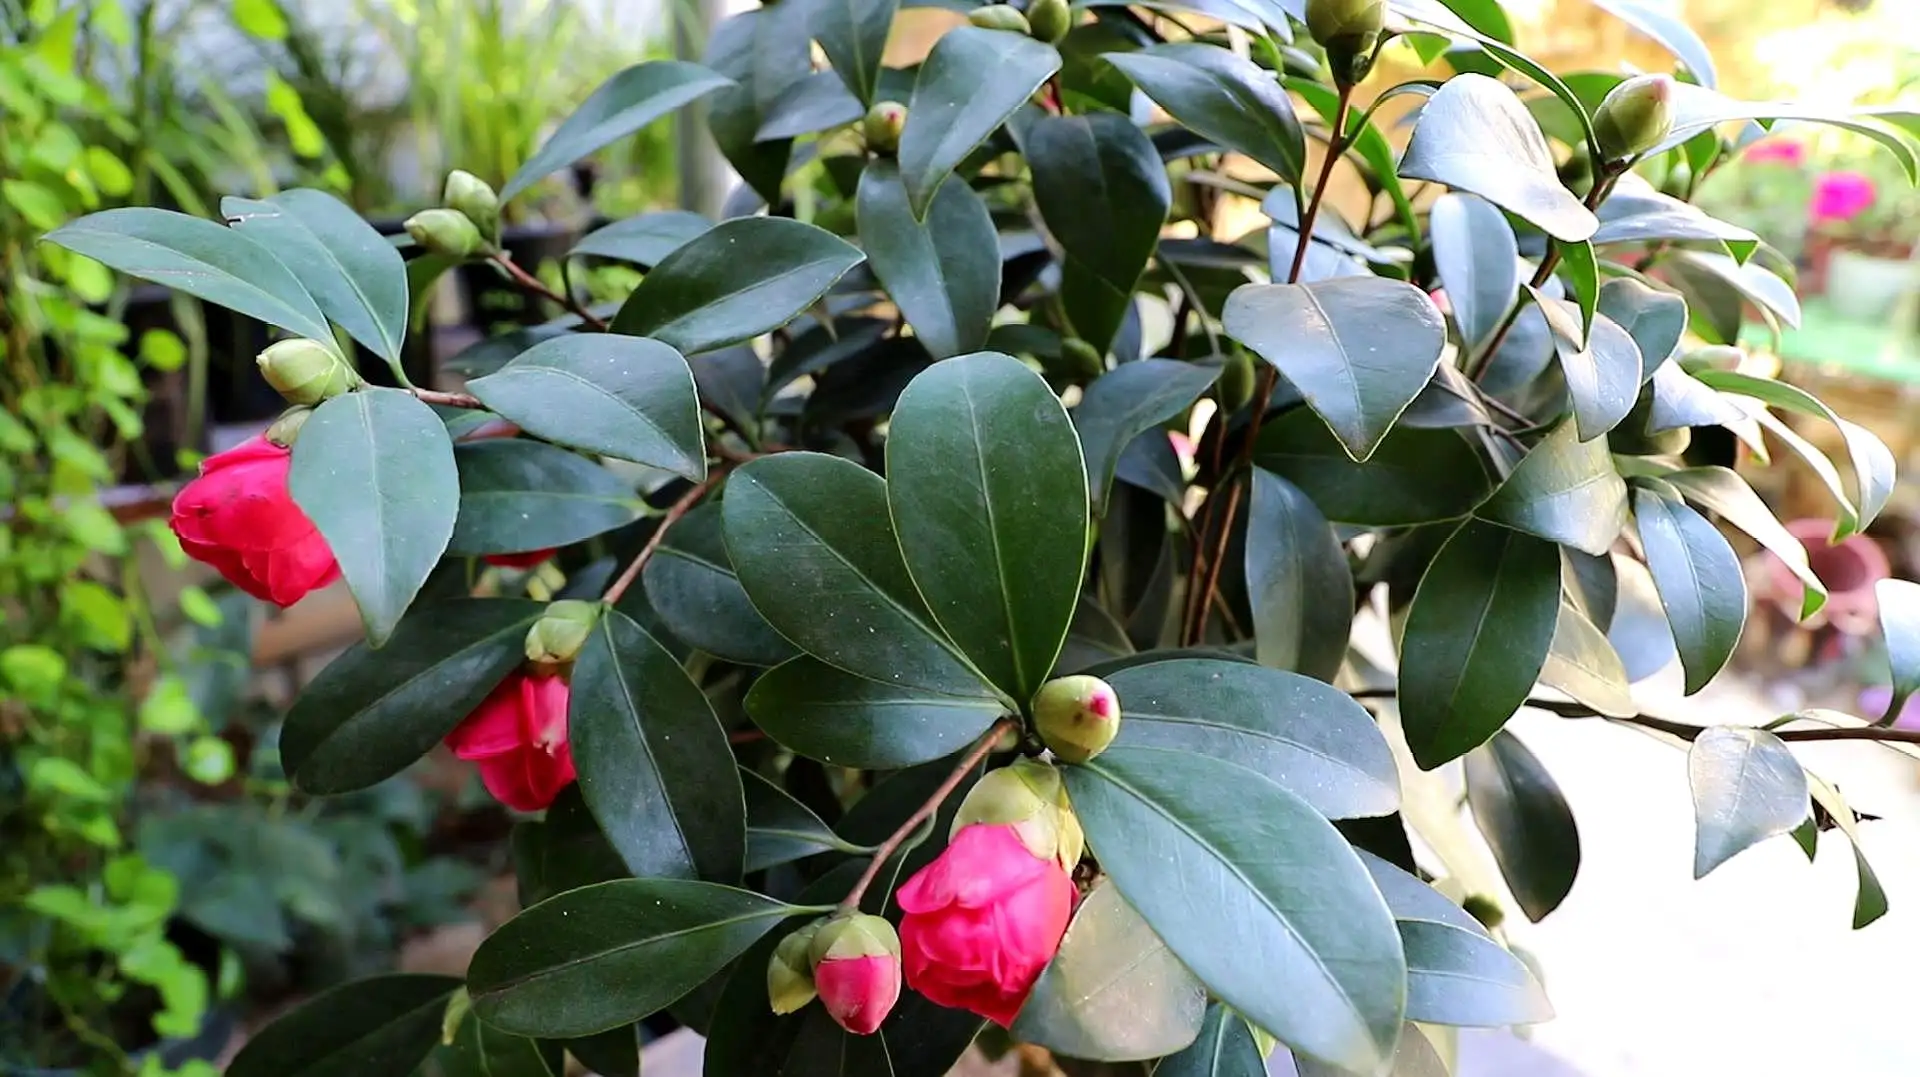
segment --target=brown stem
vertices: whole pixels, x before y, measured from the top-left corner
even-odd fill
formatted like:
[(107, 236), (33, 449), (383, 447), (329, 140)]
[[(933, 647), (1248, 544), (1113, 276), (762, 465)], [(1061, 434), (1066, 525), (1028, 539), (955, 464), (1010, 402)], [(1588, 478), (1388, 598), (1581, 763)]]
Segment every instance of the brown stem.
[(730, 745), (739, 745), (755, 743), (765, 740), (767, 736), (763, 731), (756, 729), (748, 729), (746, 730), (737, 730), (730, 733), (728, 738)]
[(416, 388), (411, 391), (418, 399), (425, 403), (465, 409), (483, 409), (485, 406), (478, 398), (466, 393), (448, 392)]
[[(1695, 725), (1644, 713), (1627, 716), (1604, 715), (1582, 704), (1529, 697), (1521, 706), (1544, 711), (1568, 718), (1604, 718), (1610, 721), (1652, 729), (1692, 741), (1712, 727)], [(1771, 731), (1778, 739), (1788, 742), (1861, 741), (1920, 744), (1920, 730), (1865, 726)], [(1356, 700), (1395, 698), (1399, 692), (1393, 688), (1353, 690), (1349, 695)]]
[(1003, 717), (992, 726), (925, 802), (873, 851), (871, 862), (840, 904), (842, 910), (856, 910), (866, 892), (885, 864), (899, 847), (924, 821), (935, 813), (970, 771), (988, 755), (1003, 733), (1012, 727), (1012, 717)]
[(659, 525), (636, 556), (603, 593), (601, 601), (610, 605), (618, 602), (662, 543), (669, 529), (695, 505), (725, 474), (725, 468), (717, 468), (702, 482), (689, 489), (667, 509)]
[(1297, 283), (1303, 268), (1305, 256), (1312, 239), (1314, 225), (1335, 164), (1345, 150), (1346, 125), (1353, 86), (1343, 80), (1338, 89), (1338, 98), (1325, 156), (1319, 176), (1300, 221), (1295, 253), (1286, 283)]
[(504, 271), (523, 289), (557, 304), (581, 318), (583, 322), (597, 330), (604, 331), (609, 327), (605, 321), (592, 313), (582, 303), (570, 296), (558, 293), (520, 266), (504, 251), (490, 256), (490, 260)]
[[(1487, 345), (1475, 359), (1468, 373), (1469, 378), (1477, 383), (1486, 372), (1499, 348), (1511, 331), (1524, 309), (1525, 297), (1516, 297), (1506, 316)], [(1584, 203), (1590, 211), (1597, 209), (1611, 191), (1617, 180), (1619, 172), (1597, 178)], [(1545, 285), (1560, 260), (1558, 245), (1550, 247), (1529, 284), (1530, 289)]]

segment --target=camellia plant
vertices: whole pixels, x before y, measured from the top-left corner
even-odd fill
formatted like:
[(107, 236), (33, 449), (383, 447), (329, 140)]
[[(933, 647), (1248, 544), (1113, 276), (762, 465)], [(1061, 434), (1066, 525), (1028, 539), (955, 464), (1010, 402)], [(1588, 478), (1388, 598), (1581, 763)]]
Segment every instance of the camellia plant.
[[(1804, 553), (1730, 465), (1780, 449), (1803, 457), (1832, 490), (1841, 537), (1870, 524), (1894, 481), (1888, 449), (1801, 390), (1742, 369), (1741, 323), (1798, 318), (1787, 266), (1749, 231), (1691, 207), (1691, 188), (1775, 119), (1838, 123), (1877, 139), (1912, 173), (1917, 144), (1882, 120), (1725, 97), (1695, 35), (1637, 2), (1602, 3), (1675, 53), (1675, 75), (1553, 74), (1516, 49), (1497, 4), (1354, 0), (993, 5), (973, 10), (912, 70), (883, 66), (894, 0), (783, 0), (718, 26), (705, 64), (647, 62), (604, 84), (499, 193), (457, 173), (443, 205), (409, 221), (413, 262), (331, 198), (305, 190), (225, 204), (225, 224), (147, 209), (107, 211), (55, 231), (49, 241), (267, 321), (289, 333), (260, 363), (295, 407), (259, 441), (213, 458), (175, 506), (183, 546), (253, 592), (284, 604), (339, 573), (359, 604), (368, 637), (315, 679), (287, 717), (281, 753), (296, 785), (317, 796), (372, 786), (445, 741), (520, 813), (512, 842), (524, 910), (482, 944), (465, 979), (388, 975), (325, 993), (254, 1036), (230, 1074), (556, 1071), (564, 1050), (605, 1074), (635, 1073), (641, 1021), (704, 1032), (708, 1075), (943, 1075), (985, 1028), (1083, 1064), (1157, 1062), (1158, 1077), (1254, 1075), (1277, 1040), (1311, 1073), (1425, 1073), (1437, 1028), (1538, 1023), (1552, 1012), (1533, 970), (1504, 943), (1503, 908), (1543, 918), (1569, 893), (1581, 860), (1574, 817), (1541, 763), (1504, 726), (1523, 707), (1594, 725), (1628, 724), (1688, 752), (1702, 875), (1763, 838), (1857, 828), (1857, 813), (1794, 757), (1795, 741), (1920, 741), (1888, 720), (1806, 711), (1762, 727), (1696, 725), (1643, 712), (1631, 687), (1678, 656), (1689, 694), (1710, 682), (1741, 635), (1747, 593), (1722, 522), (1768, 547), (1803, 579), (1808, 614), (1825, 598)], [(496, 247), (500, 200), (697, 99), (745, 184), (721, 222), (670, 212), (612, 223), (574, 251), (644, 272), (624, 302), (600, 307), (530, 275)], [(459, 356), (463, 392), (407, 386), (397, 359), (424, 281), (460, 261), (484, 262), (569, 314)], [(1920, 680), (1920, 606), (1907, 583), (1882, 592), (1896, 713)], [(1456, 779), (1506, 885), (1481, 881), (1461, 849)], [(345, 365), (345, 337), (394, 363), (402, 388), (369, 387)], [(1776, 413), (1835, 425), (1848, 450), (1845, 475)], [(1419, 106), (1403, 153), (1386, 138), (1374, 108), (1402, 97)], [(1450, 64), (1451, 78), (1386, 85), (1384, 57)], [(1372, 196), (1351, 221), (1327, 207), (1336, 181)], [(1886, 907), (1863, 859), (1856, 924)]]

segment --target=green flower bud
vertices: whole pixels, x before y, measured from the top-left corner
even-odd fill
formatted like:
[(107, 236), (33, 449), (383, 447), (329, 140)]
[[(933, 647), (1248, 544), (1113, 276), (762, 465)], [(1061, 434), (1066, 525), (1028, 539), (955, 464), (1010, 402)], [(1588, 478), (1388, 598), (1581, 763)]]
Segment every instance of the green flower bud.
[(1032, 0), (1026, 11), (1026, 18), (1029, 24), (1031, 36), (1050, 45), (1059, 42), (1071, 29), (1074, 19), (1068, 0)]
[(305, 406), (295, 406), (284, 411), (267, 429), (265, 436), (272, 443), (284, 448), (291, 448), (297, 438), (299, 432), (312, 413), (312, 408)]
[(777, 1014), (787, 1014), (797, 1011), (810, 1003), (816, 995), (810, 955), (811, 944), (825, 921), (821, 920), (807, 925), (789, 934), (778, 943), (769, 961), (767, 972), (767, 986), (771, 1010)]
[(463, 211), (447, 208), (425, 209), (406, 220), (405, 229), (411, 237), (432, 253), (454, 258), (468, 258), (483, 252), (488, 245), (478, 226)]
[(543, 614), (528, 631), (525, 640), (525, 655), (531, 662), (554, 664), (568, 662), (576, 657), (600, 616), (600, 603), (581, 600), (561, 600), (550, 603)]
[(968, 13), (968, 20), (974, 25), (986, 29), (1008, 31), (1031, 35), (1032, 31), (1028, 20), (1018, 9), (1006, 4), (993, 4), (974, 9)]
[(500, 221), (500, 204), (497, 194), (489, 184), (469, 172), (456, 169), (449, 174), (444, 189), (442, 203), (444, 207), (463, 213), (474, 223), (484, 238), (490, 242), (497, 240)]
[(880, 917), (862, 913), (849, 912), (837, 914), (819, 923), (808, 948), (808, 957), (813, 966), (829, 960), (882, 956), (899, 957), (900, 945), (896, 930), (891, 923)]
[(1223, 411), (1229, 414), (1235, 413), (1251, 401), (1256, 390), (1256, 372), (1252, 356), (1243, 349), (1233, 348), (1226, 357), (1226, 363), (1215, 386), (1216, 399)]
[(1648, 151), (1665, 139), (1671, 129), (1673, 84), (1669, 76), (1643, 75), (1623, 81), (1605, 96), (1594, 116), (1594, 129), (1599, 148), (1607, 161), (1624, 160)]
[(1084, 853), (1084, 834), (1070, 808), (1058, 769), (1039, 760), (1023, 758), (981, 777), (957, 810), (950, 834), (973, 824), (1010, 825), (1035, 857), (1057, 860), (1070, 872)]
[(907, 117), (907, 108), (898, 102), (888, 101), (878, 101), (867, 113), (863, 122), (863, 133), (867, 146), (872, 152), (890, 155), (896, 151)]
[(1067, 337), (1062, 342), (1062, 355), (1070, 372), (1078, 376), (1090, 379), (1100, 377), (1106, 370), (1105, 358), (1089, 342), (1077, 337)]
[(1488, 929), (1498, 928), (1503, 922), (1505, 915), (1504, 910), (1498, 902), (1490, 897), (1478, 894), (1470, 894), (1463, 902), (1463, 909)]
[(332, 345), (304, 338), (293, 338), (274, 343), (256, 357), (256, 363), (266, 381), (292, 404), (315, 405), (359, 386), (363, 381)]
[(1084, 763), (1098, 755), (1111, 743), (1119, 728), (1121, 714), (1119, 702), (1113, 690), (1104, 680), (1088, 675), (1076, 675), (1051, 680), (1041, 687), (1032, 702), (1034, 725), (1042, 740), (1057, 757), (1069, 763)]
[(1307, 0), (1306, 21), (1310, 34), (1325, 50), (1335, 81), (1343, 85), (1351, 85), (1364, 78), (1384, 27), (1385, 0)]

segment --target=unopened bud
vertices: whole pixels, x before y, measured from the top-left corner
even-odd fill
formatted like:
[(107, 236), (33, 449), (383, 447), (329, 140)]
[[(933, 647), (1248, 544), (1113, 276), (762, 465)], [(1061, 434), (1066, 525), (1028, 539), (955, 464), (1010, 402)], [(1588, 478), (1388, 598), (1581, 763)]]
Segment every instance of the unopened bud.
[(840, 913), (823, 922), (814, 935), (809, 948), (814, 986), (823, 1004), (834, 1021), (849, 1032), (864, 1036), (877, 1030), (897, 1002), (901, 987), (900, 943), (894, 927), (883, 918), (861, 913)]
[(1252, 400), (1256, 387), (1256, 373), (1252, 356), (1243, 349), (1235, 347), (1226, 355), (1226, 363), (1215, 385), (1216, 398), (1223, 412), (1230, 415), (1238, 411)]
[(1062, 355), (1068, 369), (1073, 374), (1090, 379), (1098, 377), (1106, 371), (1104, 356), (1088, 342), (1078, 337), (1066, 337), (1062, 343)]
[(500, 205), (498, 197), (493, 187), (472, 173), (456, 169), (449, 174), (444, 188), (442, 202), (443, 206), (464, 214), (479, 230), (483, 238), (490, 242), (497, 240), (500, 220)]
[(779, 942), (770, 958), (767, 973), (768, 996), (772, 1011), (777, 1014), (792, 1013), (806, 1006), (816, 995), (809, 947), (824, 921), (816, 921), (793, 932)]
[(896, 151), (907, 117), (907, 108), (898, 102), (888, 101), (878, 101), (867, 113), (863, 122), (863, 135), (870, 151), (881, 154), (891, 154)]
[(1489, 929), (1497, 928), (1504, 922), (1505, 914), (1500, 904), (1490, 897), (1479, 894), (1470, 894), (1463, 901), (1463, 909), (1476, 920)]
[(1365, 76), (1384, 26), (1386, 0), (1308, 0), (1306, 7), (1306, 22), (1311, 35), (1325, 50), (1335, 81), (1343, 85), (1351, 85)]
[(406, 220), (405, 229), (412, 238), (432, 253), (454, 258), (468, 258), (483, 252), (487, 245), (479, 228), (472, 219), (459, 210), (447, 208), (434, 208), (421, 211)]
[(311, 339), (295, 338), (275, 342), (257, 356), (256, 363), (266, 381), (292, 404), (315, 405), (360, 385), (363, 380), (332, 346)]
[(268, 441), (283, 448), (291, 448), (301, 429), (312, 414), (312, 407), (296, 406), (285, 410), (267, 429), (265, 435)]
[(1672, 125), (1673, 82), (1668, 76), (1644, 75), (1628, 79), (1615, 87), (1603, 99), (1594, 116), (1594, 129), (1598, 146), (1607, 161), (1618, 161), (1633, 157), (1652, 149), (1668, 136)]
[(561, 600), (550, 603), (542, 615), (529, 630), (525, 639), (525, 655), (531, 662), (555, 664), (572, 661), (578, 654), (602, 612), (599, 603), (581, 600)]
[(975, 26), (987, 29), (1008, 31), (1031, 35), (1032, 30), (1028, 20), (1018, 9), (1006, 4), (993, 4), (973, 9), (968, 14), (968, 19)]
[(1026, 11), (1026, 18), (1029, 24), (1031, 35), (1036, 39), (1049, 44), (1056, 44), (1066, 35), (1073, 23), (1073, 15), (1068, 0), (1032, 0)]
[(1112, 742), (1120, 726), (1120, 704), (1112, 688), (1103, 680), (1086, 674), (1053, 679), (1043, 685), (1034, 698), (1032, 706), (1035, 727), (1042, 740), (1057, 757), (1069, 763), (1084, 763), (1098, 755)]
[(1024, 845), (1039, 859), (1057, 859), (1070, 872), (1084, 853), (1084, 833), (1071, 811), (1058, 769), (1039, 760), (1023, 758), (984, 775), (971, 789), (956, 813), (951, 832), (976, 824), (1012, 826)]

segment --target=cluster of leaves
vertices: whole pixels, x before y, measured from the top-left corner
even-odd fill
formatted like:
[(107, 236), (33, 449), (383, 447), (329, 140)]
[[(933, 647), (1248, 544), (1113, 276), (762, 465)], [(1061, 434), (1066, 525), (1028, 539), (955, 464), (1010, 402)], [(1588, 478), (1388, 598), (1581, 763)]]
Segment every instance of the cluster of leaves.
[[(1394, 0), (1389, 37), (1456, 73), (1374, 94), (1424, 98), (1402, 156), (1298, 29), (1301, 3), (1089, 5), (1058, 44), (975, 24), (948, 31), (913, 71), (880, 64), (896, 4), (783, 1), (718, 26), (706, 64), (645, 63), (610, 79), (505, 186), (504, 198), (697, 98), (746, 185), (726, 221), (659, 213), (609, 225), (575, 250), (643, 271), (625, 299), (501, 337), (460, 358), (467, 392), (361, 387), (316, 407), (293, 446), (291, 492), (335, 550), (369, 636), (316, 679), (288, 716), (282, 749), (295, 784), (318, 795), (356, 791), (398, 772), (439, 742), (516, 664), (542, 605), (510, 575), (475, 573), (478, 556), (559, 547), (568, 596), (607, 605), (572, 668), (569, 725), (579, 787), (513, 836), (524, 911), (481, 946), (466, 979), (387, 976), (328, 993), (257, 1036), (231, 1070), (245, 1076), (350, 1065), (369, 1075), (552, 1066), (563, 1047), (607, 1073), (634, 1072), (637, 1022), (662, 1012), (709, 1034), (708, 1073), (943, 1074), (980, 1030), (976, 1019), (908, 998), (875, 1038), (848, 1038), (818, 1010), (773, 1016), (761, 976), (779, 928), (831, 907), (878, 849), (886, 883), (938, 851), (945, 827), (905, 828), (982, 735), (1057, 673), (1100, 673), (1123, 704), (1120, 739), (1064, 779), (1098, 868), (1077, 919), (1011, 1032), (1070, 1059), (1160, 1062), (1159, 1074), (1254, 1074), (1269, 1035), (1314, 1067), (1409, 1073), (1432, 1052), (1411, 1023), (1502, 1027), (1550, 1014), (1534, 974), (1485, 924), (1425, 880), (1407, 836), (1458, 821), (1420, 813), (1395, 767), (1396, 741), (1424, 771), (1461, 764), (1472, 811), (1522, 912), (1544, 917), (1574, 885), (1579, 835), (1550, 774), (1504, 726), (1521, 707), (1643, 725), (1691, 751), (1703, 873), (1761, 838), (1857, 821), (1836, 790), (1801, 770), (1791, 740), (1902, 738), (1847, 715), (1795, 714), (1770, 728), (1702, 728), (1639, 713), (1630, 686), (1678, 656), (1690, 693), (1715, 676), (1739, 637), (1747, 600), (1734, 550), (1709, 513), (1775, 551), (1824, 600), (1804, 553), (1730, 465), (1779, 445), (1806, 459), (1833, 491), (1840, 535), (1870, 524), (1893, 483), (1887, 448), (1798, 388), (1742, 372), (1730, 347), (1745, 319), (1796, 320), (1786, 265), (1749, 232), (1659, 192), (1633, 168), (1710, 170), (1775, 117), (1839, 123), (1877, 138), (1912, 172), (1916, 144), (1881, 122), (1724, 97), (1697, 37), (1638, 2), (1604, 2), (1683, 61), (1664, 138), (1631, 162), (1607, 158), (1594, 118), (1616, 75), (1555, 76), (1515, 49), (1496, 5)], [(402, 257), (337, 202), (298, 190), (226, 209), (233, 226), (145, 209), (101, 213), (55, 232), (54, 243), (318, 340), (339, 330), (397, 365), (411, 293)], [(1910, 595), (1885, 596), (1900, 707), (1920, 670)], [(1375, 197), (1364, 219), (1339, 221), (1320, 197), (1344, 159)], [(1355, 617), (1385, 611), (1399, 656), (1381, 665), (1347, 644)], [(1836, 425), (1850, 450), (1847, 477), (1772, 409)], [(1251, 236), (1218, 236), (1223, 202), (1246, 199), (1271, 219)], [(1860, 923), (1885, 906), (1862, 860)], [(907, 106), (895, 151), (885, 119), (887, 101)], [(1310, 175), (1309, 137), (1330, 147)]]

